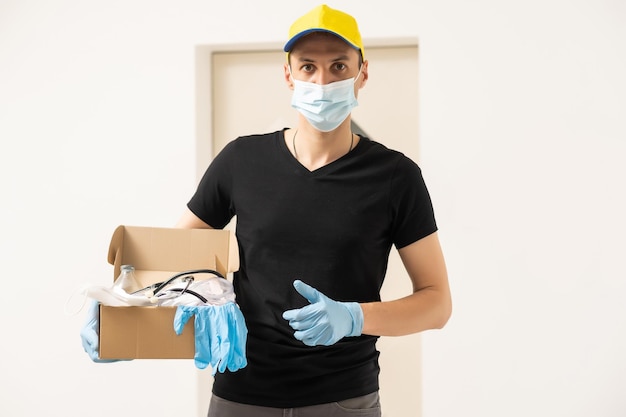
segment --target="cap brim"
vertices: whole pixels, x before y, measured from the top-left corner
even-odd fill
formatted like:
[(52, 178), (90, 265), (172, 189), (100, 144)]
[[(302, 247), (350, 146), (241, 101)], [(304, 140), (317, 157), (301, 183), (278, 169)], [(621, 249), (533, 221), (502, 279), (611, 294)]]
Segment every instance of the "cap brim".
[(293, 48), (295, 44), (303, 37), (312, 33), (317, 32), (324, 32), (329, 33), (341, 39), (348, 44), (359, 51), (361, 49), (348, 40), (334, 32), (326, 29), (315, 28), (313, 29), (305, 30), (295, 35), (285, 44), (283, 48), (284, 52), (290, 52)]

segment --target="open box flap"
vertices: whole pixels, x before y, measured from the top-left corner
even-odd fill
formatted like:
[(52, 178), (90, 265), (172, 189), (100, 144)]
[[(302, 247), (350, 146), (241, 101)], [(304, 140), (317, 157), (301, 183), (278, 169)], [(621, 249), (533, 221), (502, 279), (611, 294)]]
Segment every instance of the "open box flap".
[(108, 262), (114, 266), (114, 279), (118, 276), (122, 265), (129, 264), (134, 266), (137, 277), (142, 284), (149, 284), (161, 281), (165, 278), (179, 272), (195, 269), (213, 269), (226, 276), (227, 273), (237, 271), (239, 267), (239, 256), (237, 240), (233, 232), (228, 230), (161, 228), (121, 225), (116, 228), (111, 239), (108, 254)]

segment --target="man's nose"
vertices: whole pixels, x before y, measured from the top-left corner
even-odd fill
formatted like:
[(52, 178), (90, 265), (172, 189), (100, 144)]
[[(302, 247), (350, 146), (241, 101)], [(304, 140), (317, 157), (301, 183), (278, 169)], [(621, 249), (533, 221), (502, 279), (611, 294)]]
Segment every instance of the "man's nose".
[(318, 84), (323, 85), (328, 84), (334, 81), (332, 74), (329, 70), (322, 70), (324, 69), (316, 71), (316, 76), (314, 82)]

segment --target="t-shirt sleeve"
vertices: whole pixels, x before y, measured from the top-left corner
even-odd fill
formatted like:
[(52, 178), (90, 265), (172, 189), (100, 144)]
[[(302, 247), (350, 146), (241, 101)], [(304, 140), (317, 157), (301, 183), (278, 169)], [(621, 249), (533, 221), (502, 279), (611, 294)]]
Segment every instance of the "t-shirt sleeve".
[(218, 153), (206, 170), (194, 194), (188, 203), (187, 206), (193, 213), (206, 223), (212, 227), (218, 229), (225, 227), (235, 214), (232, 199), (232, 177), (235, 154), (236, 141), (232, 141), (224, 147), (222, 151)]
[(419, 166), (406, 157), (402, 157), (397, 166), (392, 185), (392, 204), (393, 221), (392, 225), (393, 241), (397, 249), (407, 246), (437, 231), (437, 226), (431, 199)]

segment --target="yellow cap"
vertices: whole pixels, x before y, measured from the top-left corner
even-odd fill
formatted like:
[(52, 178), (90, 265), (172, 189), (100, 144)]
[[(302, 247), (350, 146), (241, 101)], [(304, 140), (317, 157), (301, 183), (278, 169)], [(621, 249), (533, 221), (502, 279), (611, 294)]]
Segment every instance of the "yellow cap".
[(334, 34), (361, 52), (362, 57), (364, 57), (364, 50), (361, 37), (356, 20), (351, 16), (341, 11), (331, 8), (326, 5), (320, 5), (299, 18), (291, 25), (289, 32), (289, 39), (284, 48), (284, 52), (290, 52), (297, 41), (306, 35), (315, 32), (326, 32)]

